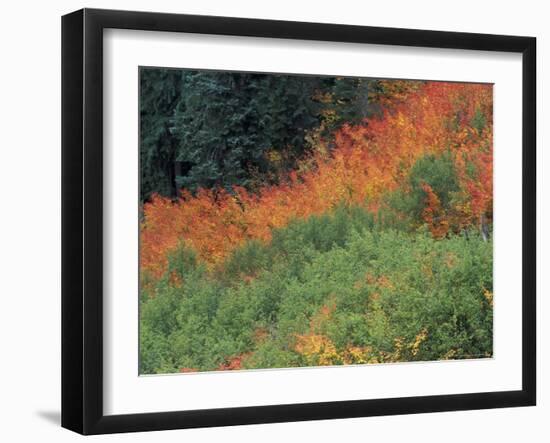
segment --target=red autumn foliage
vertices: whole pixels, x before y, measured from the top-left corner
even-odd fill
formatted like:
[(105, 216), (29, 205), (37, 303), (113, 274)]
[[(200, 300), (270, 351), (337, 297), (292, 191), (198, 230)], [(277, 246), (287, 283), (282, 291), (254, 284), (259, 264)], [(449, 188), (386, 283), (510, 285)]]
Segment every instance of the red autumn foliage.
[[(234, 249), (249, 239), (271, 240), (271, 229), (284, 226), (293, 218), (303, 218), (328, 211), (340, 203), (367, 205), (370, 210), (377, 210), (384, 195), (402, 184), (412, 166), (421, 156), (451, 150), (461, 187), (466, 193), (460, 206), (449, 215), (438, 214), (437, 197), (431, 189), (424, 189), (428, 196), (423, 217), (435, 237), (444, 236), (450, 226), (467, 226), (478, 223), (479, 218), (490, 213), (492, 206), (492, 92), (491, 85), (427, 82), (417, 90), (384, 111), (383, 115), (355, 126), (345, 125), (335, 134), (335, 147), (329, 154), (321, 148), (304, 161), (299, 174), (293, 171), (281, 185), (263, 187), (256, 195), (242, 188), (235, 188), (233, 194), (223, 190), (200, 189), (195, 196), (183, 189), (177, 202), (156, 195), (144, 207), (144, 221), (141, 226), (140, 266), (144, 272), (158, 278), (165, 270), (168, 253), (182, 241), (197, 251), (199, 258), (211, 266), (220, 262)], [(475, 118), (483, 120), (483, 125), (474, 125)], [(473, 176), (469, 171), (472, 167), (477, 172)]]
[(250, 353), (246, 353), (234, 357), (229, 359), (228, 360), (228, 361), (219, 365), (218, 370), (237, 370), (242, 369), (242, 365), (244, 360), (249, 356), (252, 354)]

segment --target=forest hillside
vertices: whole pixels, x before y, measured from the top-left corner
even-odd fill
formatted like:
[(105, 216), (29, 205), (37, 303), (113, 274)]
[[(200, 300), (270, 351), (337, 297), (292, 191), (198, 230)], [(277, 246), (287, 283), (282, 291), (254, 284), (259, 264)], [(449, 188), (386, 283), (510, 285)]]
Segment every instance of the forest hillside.
[[(267, 77), (230, 85), (196, 75), (184, 80), (198, 90), (210, 87), (212, 94), (227, 97), (227, 88), (232, 87), (232, 115), (249, 115), (241, 120), (227, 122), (233, 129), (213, 127), (212, 131), (192, 118), (198, 105), (191, 96), (170, 105), (170, 133), (156, 132), (156, 151), (167, 141), (174, 144), (172, 182), (154, 179), (154, 174), (142, 170), (142, 219), (140, 229), (140, 373), (156, 373), (374, 363), (492, 357), (492, 198), (492, 85), (458, 83), (387, 81), (351, 83), (304, 78), (301, 85), (290, 84), (299, 94)], [(216, 163), (216, 148), (206, 158), (191, 155), (190, 146), (217, 147), (221, 139), (235, 145)], [(283, 98), (269, 104), (265, 89), (281, 87)], [(158, 117), (142, 114), (142, 127), (149, 128)], [(151, 140), (151, 129), (141, 140)], [(288, 121), (289, 108), (295, 121)], [(151, 93), (151, 84), (141, 87)], [(206, 115), (219, 116), (219, 110)]]

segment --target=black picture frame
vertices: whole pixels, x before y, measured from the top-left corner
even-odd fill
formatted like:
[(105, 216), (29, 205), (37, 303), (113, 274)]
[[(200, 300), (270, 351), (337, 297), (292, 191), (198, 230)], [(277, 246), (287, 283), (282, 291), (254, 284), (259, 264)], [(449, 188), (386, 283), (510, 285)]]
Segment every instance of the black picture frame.
[[(82, 434), (95, 434), (294, 421), (525, 406), (536, 405), (536, 85), (536, 38), (524, 37), (311, 23), (157, 13), (83, 9), (64, 16), (62, 20), (62, 426)], [(309, 40), (505, 52), (522, 54), (523, 77), (522, 120), (523, 189), (522, 276), (522, 390), (492, 392), (298, 404), (291, 404), (122, 415), (103, 415), (103, 302), (102, 298), (103, 236), (103, 120), (103, 30), (107, 28)]]

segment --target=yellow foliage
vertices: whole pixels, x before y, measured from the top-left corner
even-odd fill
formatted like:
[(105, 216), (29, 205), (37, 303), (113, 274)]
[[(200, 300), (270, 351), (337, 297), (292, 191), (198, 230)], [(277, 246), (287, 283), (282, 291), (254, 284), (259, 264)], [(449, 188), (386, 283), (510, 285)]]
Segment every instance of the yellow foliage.
[(332, 365), (337, 363), (340, 361), (339, 356), (334, 345), (331, 340), (324, 336), (315, 334), (310, 334), (306, 335), (296, 335), (297, 340), (295, 348), (296, 351), (305, 357), (310, 364), (327, 365)]
[(490, 306), (493, 307), (493, 292), (485, 288), (483, 288), (483, 294)]
[(415, 340), (411, 347), (411, 351), (413, 356), (417, 355), (421, 344), (426, 340), (427, 336), (427, 332), (426, 328), (423, 328), (415, 338)]

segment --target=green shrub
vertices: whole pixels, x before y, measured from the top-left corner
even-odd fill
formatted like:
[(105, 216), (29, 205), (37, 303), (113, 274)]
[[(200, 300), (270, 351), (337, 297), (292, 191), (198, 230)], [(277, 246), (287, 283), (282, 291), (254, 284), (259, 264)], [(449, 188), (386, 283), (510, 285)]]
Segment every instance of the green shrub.
[(442, 209), (446, 212), (450, 211), (460, 190), (458, 178), (451, 152), (446, 151), (439, 155), (428, 154), (419, 158), (411, 169), (403, 187), (388, 194), (386, 204), (386, 209), (381, 215), (385, 225), (401, 230), (414, 230), (424, 223), (422, 215), (425, 207), (427, 194), (423, 188), (425, 184), (429, 185), (440, 200)]
[[(364, 209), (339, 207), (333, 213), (293, 222), (287, 227), (273, 232), (273, 241), (269, 243), (249, 242), (237, 250), (214, 272), (209, 272), (197, 263), (191, 252), (182, 247), (172, 257), (167, 275), (141, 303), (140, 356), (141, 373), (175, 372), (183, 368), (212, 371), (237, 356), (243, 356), (242, 368), (274, 368), (319, 364), (321, 357), (310, 358), (297, 350), (300, 337), (321, 337), (333, 346), (332, 364), (345, 363), (348, 350), (354, 347), (368, 349), (374, 361), (401, 361), (483, 357), (492, 355), (492, 241), (485, 242), (476, 232), (437, 240), (422, 230), (412, 233), (381, 228)], [(176, 284), (169, 276), (176, 271), (181, 282)]]

